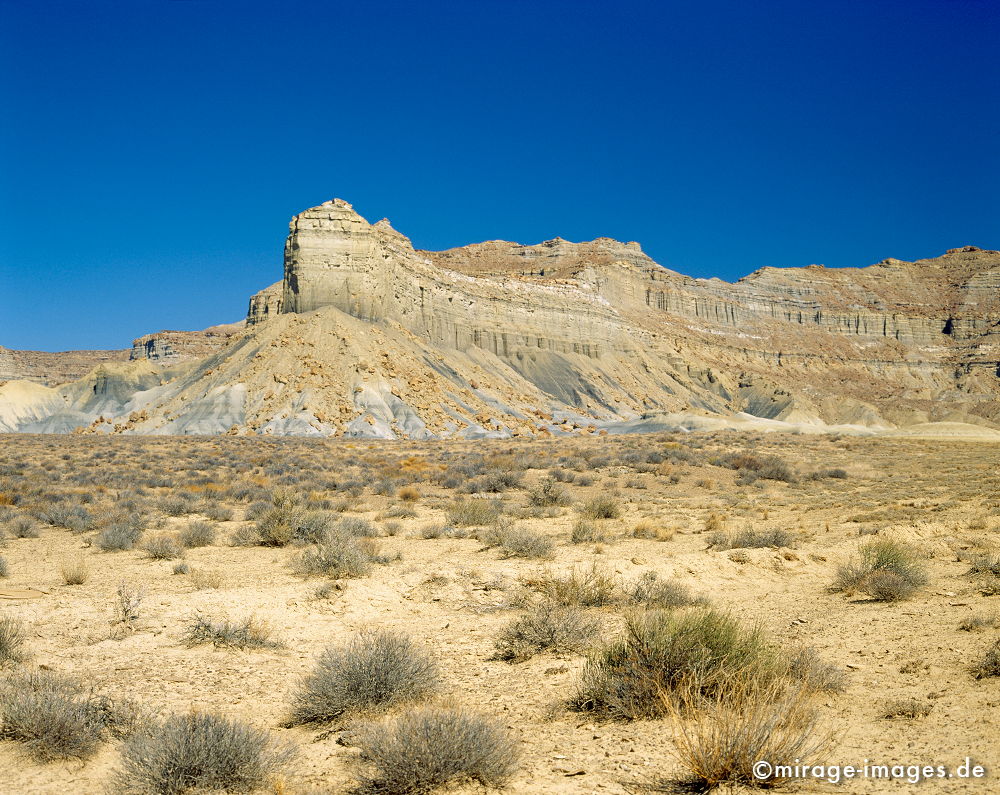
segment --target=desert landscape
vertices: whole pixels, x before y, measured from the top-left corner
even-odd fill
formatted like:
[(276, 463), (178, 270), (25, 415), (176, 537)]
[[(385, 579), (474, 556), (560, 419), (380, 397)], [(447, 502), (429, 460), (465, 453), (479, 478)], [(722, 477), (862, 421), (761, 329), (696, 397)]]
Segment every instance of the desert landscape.
[[(0, 520), (4, 529), (0, 650), (8, 675), (1, 754), (10, 792), (179, 792), (198, 787), (300, 793), (429, 791), (443, 784), (470, 792), (485, 784), (536, 792), (675, 791), (712, 785), (703, 773), (746, 786), (747, 759), (694, 763), (720, 737), (699, 732), (710, 718), (728, 741), (741, 735), (762, 758), (825, 764), (947, 765), (952, 772), (968, 758), (994, 773), (1000, 681), (998, 445), (979, 441), (720, 431), (516, 440), (402, 442), (342, 439), (7, 435), (0, 453)], [(264, 733), (268, 754), (228, 782), (184, 778), (162, 758), (166, 746), (182, 756), (192, 748), (167, 742), (169, 716), (207, 716), (239, 721)], [(402, 720), (484, 719), (485, 723), (437, 748), (429, 732), (430, 758), (384, 738)], [(338, 654), (363, 660), (367, 685), (352, 681), (361, 695), (384, 676), (382, 696), (352, 702), (342, 683), (352, 675)], [(67, 703), (99, 705), (103, 721), (57, 722)], [(717, 621), (713, 651), (680, 642), (708, 617)], [(851, 792), (895, 791), (899, 782), (856, 779)], [(946, 778), (928, 783), (940, 792), (966, 792), (978, 782)], [(47, 677), (73, 683), (75, 695), (45, 699)], [(834, 791), (834, 785), (809, 779), (781, 782), (791, 791)], [(627, 654), (643, 641), (664, 653)]]
[(1000, 793), (1000, 59), (1000, 4), (989, 0), (492, 2), (68, 2), (0, 2), (0, 621), (0, 795), (750, 795), (760, 793)]
[(0, 390), (0, 661), (6, 672), (0, 703), (0, 755), (20, 792), (182, 793), (199, 791), (398, 794), (509, 788), (533, 792), (682, 792), (750, 788), (878, 792), (924, 781), (945, 793), (989, 786), (995, 758), (1000, 682), (1000, 503), (999, 252), (964, 246), (916, 263), (890, 259), (864, 268), (764, 268), (734, 283), (687, 277), (656, 264), (633, 242), (482, 243), (439, 252), (418, 251), (385, 220), (372, 224), (338, 198), (301, 212), (290, 222), (282, 280), (251, 296), (243, 322), (141, 335), (129, 349), (47, 353), (4, 349)]

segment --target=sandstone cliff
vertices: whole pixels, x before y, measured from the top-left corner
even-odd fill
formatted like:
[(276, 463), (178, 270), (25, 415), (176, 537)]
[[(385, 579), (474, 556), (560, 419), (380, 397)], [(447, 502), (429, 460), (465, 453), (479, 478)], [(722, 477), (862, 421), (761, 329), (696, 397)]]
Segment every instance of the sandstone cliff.
[(245, 323), (241, 321), (237, 323), (218, 325), (199, 331), (171, 331), (167, 330), (143, 336), (133, 340), (130, 360), (147, 359), (156, 361), (179, 360), (204, 357), (228, 345), (234, 336), (243, 330)]
[(0, 391), (0, 429), (154, 433), (279, 433), (394, 437), (471, 436), (631, 430), (668, 425), (694, 427), (709, 421), (772, 422), (771, 426), (868, 432), (935, 421), (1000, 428), (1000, 253), (968, 247), (915, 263), (889, 260), (864, 268), (764, 268), (732, 284), (716, 279), (694, 279), (660, 267), (635, 244), (601, 238), (579, 244), (556, 238), (533, 246), (495, 241), (439, 252), (418, 251), (385, 220), (371, 225), (346, 202), (335, 199), (293, 217), (285, 247), (283, 279), (251, 297), (245, 328), (165, 333), (137, 339), (131, 366), (102, 370), (50, 392)]
[(0, 346), (0, 383), (12, 380), (23, 380), (51, 386), (76, 380), (101, 363), (127, 360), (129, 356), (128, 350), (82, 350), (59, 352), (48, 352), (10, 349)]

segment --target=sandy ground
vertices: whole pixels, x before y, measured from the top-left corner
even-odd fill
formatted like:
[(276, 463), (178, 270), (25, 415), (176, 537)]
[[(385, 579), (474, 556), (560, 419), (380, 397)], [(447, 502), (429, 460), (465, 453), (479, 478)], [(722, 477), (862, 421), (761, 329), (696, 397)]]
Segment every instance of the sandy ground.
[[(106, 695), (134, 698), (159, 714), (195, 709), (216, 710), (250, 721), (300, 745), (300, 757), (283, 783), (285, 793), (348, 792), (358, 751), (313, 728), (281, 728), (291, 694), (324, 648), (370, 626), (407, 630), (434, 653), (445, 677), (444, 697), (497, 716), (519, 737), (524, 762), (509, 787), (514, 792), (625, 794), (637, 783), (677, 770), (670, 721), (607, 723), (563, 709), (560, 703), (572, 694), (584, 657), (543, 654), (519, 665), (490, 660), (495, 633), (520, 612), (499, 608), (507, 592), (493, 588), (498, 581), (512, 588), (520, 576), (599, 564), (631, 581), (647, 571), (678, 580), (790, 646), (806, 644), (847, 673), (846, 691), (822, 697), (823, 721), (838, 737), (836, 749), (820, 763), (958, 765), (968, 756), (989, 770), (983, 781), (933, 780), (921, 786), (939, 793), (1000, 791), (1000, 678), (975, 680), (968, 670), (1000, 633), (960, 631), (962, 618), (995, 611), (1000, 597), (981, 595), (959, 553), (993, 548), (1000, 525), (1000, 446), (978, 442), (718, 434), (705, 438), (728, 447), (753, 444), (759, 452), (779, 454), (802, 473), (820, 467), (843, 467), (849, 477), (788, 484), (769, 480), (736, 487), (736, 473), (716, 466), (680, 463), (639, 474), (618, 463), (596, 469), (592, 486), (566, 485), (576, 502), (598, 493), (617, 493), (626, 515), (607, 523), (620, 538), (607, 544), (570, 544), (570, 531), (579, 514), (571, 504), (553, 518), (521, 519), (518, 524), (550, 535), (558, 544), (551, 561), (504, 559), (474, 539), (422, 539), (419, 528), (442, 519), (455, 493), (424, 482), (414, 518), (398, 519), (402, 532), (378, 540), (384, 552), (402, 557), (361, 579), (345, 580), (329, 600), (313, 596), (322, 579), (297, 577), (288, 566), (298, 549), (227, 546), (246, 506), (232, 501), (237, 521), (220, 522), (217, 545), (188, 550), (184, 559), (194, 571), (219, 573), (221, 587), (198, 590), (189, 575), (172, 574), (175, 561), (153, 560), (140, 550), (106, 553), (88, 544), (94, 534), (44, 526), (39, 538), (8, 538), (1, 552), (11, 570), (0, 589), (35, 588), (43, 593), (35, 599), (0, 599), (0, 613), (20, 617), (29, 628), (30, 663), (82, 677)], [(885, 604), (829, 592), (837, 568), (855, 552), (863, 528), (911, 541), (926, 554), (930, 583), (909, 601)], [(109, 742), (87, 762), (38, 764), (13, 741), (0, 744), (3, 793), (102, 793), (118, 762), (118, 743)], [(136, 441), (0, 436), (0, 461), (28, 462), (60, 488), (94, 451), (110, 451), (119, 468), (136, 456)], [(273, 625), (285, 648), (250, 652), (182, 644), (183, 625), (197, 610), (214, 618), (256, 616)], [(729, 526), (794, 530), (798, 540), (790, 549), (706, 550), (705, 519), (715, 511)], [(517, 443), (540, 463), (524, 475), (526, 486), (540, 479), (566, 448), (661, 449), (677, 437)], [(435, 457), (490, 447), (481, 443), (421, 445), (330, 442), (308, 448), (322, 462), (343, 454)], [(132, 632), (115, 632), (109, 624), (114, 593), (122, 581), (145, 591), (140, 618)], [(899, 792), (909, 784), (856, 779), (841, 789), (807, 780), (787, 787), (787, 791)], [(928, 717), (884, 720), (878, 711), (887, 700), (910, 696), (933, 705)], [(377, 518), (400, 500), (366, 491), (345, 515)], [(643, 518), (675, 531), (669, 541), (633, 539), (629, 532)], [(226, 440), (184, 440), (184, 455), (214, 456), (225, 450)], [(91, 574), (84, 585), (63, 585), (61, 566), (83, 559)], [(620, 615), (599, 609), (607, 638), (619, 630)], [(164, 530), (185, 526), (196, 515), (163, 518)], [(268, 464), (295, 447), (288, 442), (266, 451)], [(511, 504), (524, 503), (524, 489), (500, 495)], [(155, 449), (169, 458), (171, 440), (158, 440)]]

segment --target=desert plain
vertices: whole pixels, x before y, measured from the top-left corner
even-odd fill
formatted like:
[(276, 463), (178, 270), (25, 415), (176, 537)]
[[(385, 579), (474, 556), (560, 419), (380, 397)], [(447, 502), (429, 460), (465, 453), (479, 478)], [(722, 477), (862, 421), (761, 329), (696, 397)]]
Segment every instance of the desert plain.
[[(8, 435), (0, 438), (0, 525), (3, 529), (0, 619), (21, 623), (23, 654), (5, 665), (5, 675), (25, 677), (42, 671), (72, 678), (90, 693), (156, 721), (171, 715), (217, 713), (263, 730), (295, 756), (259, 782), (263, 792), (341, 793), (372, 785), (371, 769), (356, 741), (358, 726), (396, 718), (419, 705), (443, 704), (488, 717), (510, 737), (516, 759), (504, 784), (510, 791), (615, 794), (676, 789), (691, 777), (678, 746), (699, 718), (683, 707), (630, 716), (580, 697), (586, 670), (645, 613), (676, 616), (714, 609), (748, 630), (780, 659), (807, 659), (822, 685), (800, 696), (810, 711), (809, 735), (824, 740), (812, 763), (958, 766), (968, 759), (986, 769), (983, 779), (934, 778), (921, 786), (942, 793), (994, 790), (1000, 744), (999, 626), (1000, 446), (989, 440), (718, 432), (467, 441), (399, 441), (285, 438)], [(325, 650), (378, 629), (404, 635), (439, 669), (435, 686), (419, 697), (310, 724), (289, 720), (297, 693)], [(0, 743), (4, 792), (79, 793), (115, 791), (128, 732), (107, 733), (85, 758), (42, 759), (31, 744), (9, 736)], [(909, 588), (844, 587), (861, 548), (877, 540), (906, 550), (918, 575)], [(547, 613), (568, 618), (566, 642), (534, 645), (508, 628), (521, 618)], [(857, 778), (838, 786), (812, 779), (782, 781), (785, 791), (899, 792), (906, 782)], [(365, 563), (357, 568), (316, 565), (325, 533), (356, 539)], [(449, 785), (452, 791), (482, 791), (473, 781)]]

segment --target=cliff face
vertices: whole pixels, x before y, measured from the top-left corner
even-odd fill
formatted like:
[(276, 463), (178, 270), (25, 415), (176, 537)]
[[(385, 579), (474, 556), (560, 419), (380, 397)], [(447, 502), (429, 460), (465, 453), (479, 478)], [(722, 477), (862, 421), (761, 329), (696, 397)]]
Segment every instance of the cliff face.
[[(891, 259), (867, 268), (764, 268), (733, 284), (716, 279), (693, 279), (658, 266), (636, 245), (603, 238), (579, 244), (557, 238), (532, 247), (498, 240), (439, 252), (417, 251), (384, 220), (371, 226), (345, 202), (336, 199), (298, 215), (289, 226), (281, 300), (255, 298), (248, 321), (259, 322), (278, 313), (306, 313), (328, 306), (369, 323), (396, 323), (434, 346), (460, 351), (479, 348), (498, 357), (539, 389), (578, 410), (593, 411), (596, 405), (627, 411), (673, 410), (750, 411), (769, 417), (806, 416), (829, 423), (859, 416), (868, 424), (947, 417), (990, 423), (997, 418), (1000, 311), (1000, 254), (968, 247), (914, 263)], [(622, 363), (637, 364), (641, 351), (654, 362), (628, 375), (640, 379), (631, 392), (623, 387)], [(578, 356), (591, 360), (590, 366), (565, 358)]]
[(781, 427), (811, 429), (833, 426), (853, 432), (932, 422), (959, 422), (1000, 429), (1000, 253), (968, 247), (914, 263), (891, 259), (866, 268), (764, 268), (732, 284), (716, 279), (694, 279), (658, 266), (636, 245), (603, 238), (578, 244), (557, 238), (531, 247), (497, 240), (440, 252), (418, 251), (385, 220), (371, 225), (342, 200), (333, 200), (293, 217), (285, 247), (283, 279), (251, 297), (245, 328), (224, 327), (198, 332), (166, 332), (137, 339), (129, 367), (102, 370), (50, 392), (0, 388), (0, 429), (151, 433), (275, 433), (392, 437), (499, 436), (607, 428), (611, 430), (719, 422), (774, 421)]
[(22, 380), (52, 386), (76, 380), (98, 365), (107, 362), (123, 361), (128, 359), (129, 354), (128, 350), (85, 350), (57, 352), (14, 350), (0, 346), (0, 383), (12, 380)]
[(228, 345), (234, 336), (243, 330), (245, 322), (219, 325), (199, 331), (171, 331), (167, 330), (143, 336), (133, 340), (130, 360), (139, 360), (166, 361), (202, 358)]

